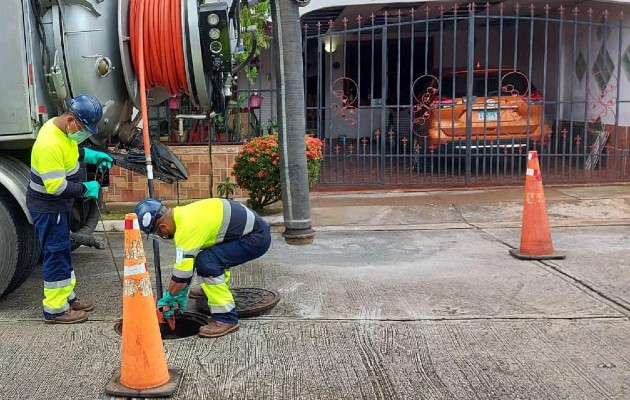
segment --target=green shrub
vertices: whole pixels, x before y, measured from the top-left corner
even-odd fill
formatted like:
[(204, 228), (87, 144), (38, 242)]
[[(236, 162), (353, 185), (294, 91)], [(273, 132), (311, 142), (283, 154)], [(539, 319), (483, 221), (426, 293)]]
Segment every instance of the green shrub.
[[(249, 197), (247, 202), (250, 207), (257, 210), (281, 200), (281, 186), (279, 162), (279, 155), (277, 135), (265, 135), (246, 142), (237, 156), (233, 168), (233, 173), (239, 186), (248, 191)], [(309, 135), (305, 135), (307, 165), (309, 188), (313, 187), (319, 178), (320, 164), (323, 157), (322, 152), (322, 143), (320, 139)]]

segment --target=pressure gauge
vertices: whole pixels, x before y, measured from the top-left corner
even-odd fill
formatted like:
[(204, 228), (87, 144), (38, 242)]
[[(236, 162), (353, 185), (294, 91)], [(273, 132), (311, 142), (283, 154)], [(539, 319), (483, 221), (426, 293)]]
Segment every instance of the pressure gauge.
[(220, 43), (221, 42), (215, 41), (210, 44), (210, 48), (211, 52), (216, 53), (217, 53), (221, 52), (222, 48), (222, 44)]
[(214, 40), (219, 39), (220, 35), (220, 30), (216, 28), (212, 28), (211, 30), (210, 28), (209, 34), (210, 38)]
[(216, 14), (213, 13), (208, 15), (207, 20), (209, 25), (212, 26), (218, 25), (220, 20), (219, 21), (219, 16)]

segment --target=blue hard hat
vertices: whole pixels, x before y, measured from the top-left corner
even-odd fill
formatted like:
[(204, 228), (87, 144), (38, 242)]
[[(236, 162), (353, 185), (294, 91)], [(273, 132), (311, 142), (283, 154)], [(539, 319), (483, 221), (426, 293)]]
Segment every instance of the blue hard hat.
[(166, 212), (166, 207), (163, 205), (161, 200), (152, 198), (148, 198), (139, 202), (136, 206), (134, 211), (138, 217), (140, 229), (147, 234), (149, 234), (153, 232), (155, 221), (163, 216)]
[(69, 101), (69, 105), (68, 110), (78, 119), (85, 129), (89, 131), (93, 135), (97, 133), (98, 129), (97, 125), (101, 119), (103, 112), (102, 106), (95, 96), (88, 94), (83, 94), (77, 96)]

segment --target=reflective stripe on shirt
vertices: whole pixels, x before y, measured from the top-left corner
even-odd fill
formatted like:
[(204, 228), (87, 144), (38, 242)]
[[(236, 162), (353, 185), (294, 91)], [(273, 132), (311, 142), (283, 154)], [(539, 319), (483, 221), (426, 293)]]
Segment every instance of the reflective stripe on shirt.
[(36, 183), (32, 181), (29, 183), (29, 187), (35, 191), (39, 193), (45, 194), (58, 195), (60, 194), (67, 188), (68, 182), (64, 179), (62, 183), (54, 192), (50, 193), (48, 193), (45, 187), (45, 186), (37, 184)]

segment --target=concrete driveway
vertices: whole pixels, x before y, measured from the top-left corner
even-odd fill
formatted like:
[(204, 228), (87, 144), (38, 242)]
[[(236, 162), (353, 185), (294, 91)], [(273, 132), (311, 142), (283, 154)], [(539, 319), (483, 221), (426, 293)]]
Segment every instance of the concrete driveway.
[[(269, 288), (283, 297), (278, 305), (263, 316), (242, 320), (240, 331), (219, 339), (187, 338), (163, 341), (169, 365), (185, 371), (175, 399), (630, 399), (630, 258), (628, 254), (630, 214), (630, 186), (545, 188), (555, 248), (568, 256), (564, 260), (523, 261), (510, 257), (508, 250), (519, 246), (523, 190), (511, 189), (476, 191), (312, 195), (312, 216), (317, 235), (313, 246), (286, 246), (276, 226), (271, 250), (259, 260), (234, 268), (232, 286)], [(0, 398), (55, 399), (105, 399), (104, 387), (120, 363), (120, 337), (114, 330), (114, 323), (122, 314), (121, 287), (110, 251), (81, 248), (74, 253), (78, 296), (93, 299), (98, 304), (87, 323), (71, 326), (44, 325), (41, 318), (41, 274), (37, 270), (23, 286), (0, 303)], [(164, 282), (168, 280), (174, 253), (170, 243), (160, 244)], [(107, 232), (118, 265), (122, 266), (122, 233)], [(145, 242), (145, 249), (153, 268), (151, 245)], [(268, 219), (281, 223), (280, 216)]]

